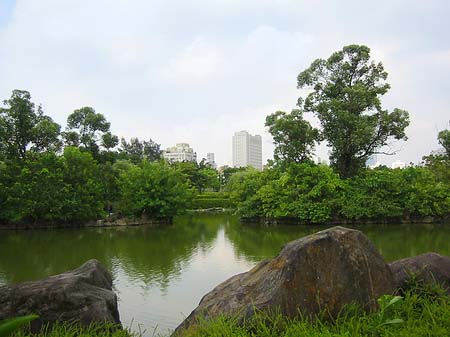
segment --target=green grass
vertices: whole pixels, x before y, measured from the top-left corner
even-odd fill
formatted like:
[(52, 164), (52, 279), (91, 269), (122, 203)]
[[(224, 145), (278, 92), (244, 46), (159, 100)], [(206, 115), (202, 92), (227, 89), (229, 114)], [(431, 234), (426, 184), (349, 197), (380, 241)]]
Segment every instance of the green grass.
[(296, 337), (300, 336), (317, 337), (384, 336), (450, 336), (450, 297), (444, 293), (442, 289), (434, 287), (427, 289), (414, 289), (406, 293), (403, 298), (387, 296), (380, 299), (380, 310), (373, 313), (365, 313), (357, 307), (351, 305), (346, 307), (336, 320), (324, 319), (325, 315), (314, 320), (298, 318), (294, 319), (288, 319), (278, 315), (269, 315), (262, 313), (258, 313), (255, 318), (239, 325), (236, 319), (221, 317), (211, 321), (201, 321), (198, 325), (186, 332), (183, 336), (197, 337)]
[(229, 198), (229, 194), (226, 192), (203, 192), (195, 197), (192, 204), (192, 209), (197, 209), (220, 208), (230, 208), (234, 206), (232, 202)]
[(24, 329), (17, 332), (10, 337), (95, 337), (140, 337), (142, 334), (130, 332), (128, 329), (123, 330), (112, 324), (92, 324), (87, 327), (80, 327), (79, 325), (71, 323), (58, 323), (50, 328), (44, 329), (40, 334), (31, 334)]
[[(313, 320), (299, 317), (295, 319), (289, 319), (279, 315), (270, 315), (260, 312), (252, 319), (240, 324), (237, 319), (226, 317), (220, 317), (210, 321), (202, 320), (182, 335), (188, 337), (298, 337), (302, 336), (313, 337), (340, 337), (363, 336), (373, 337), (384, 336), (414, 337), (419, 336), (450, 336), (450, 298), (443, 289), (437, 286), (422, 285), (416, 286), (412, 285), (412, 289), (400, 296), (384, 296), (378, 300), (380, 308), (377, 312), (367, 313), (354, 305), (347, 306), (338, 318), (332, 320), (325, 313)], [(143, 334), (132, 333), (127, 330), (118, 330), (112, 325), (92, 325), (86, 328), (71, 324), (59, 324), (35, 336), (40, 337), (89, 337), (93, 336), (102, 337), (110, 336), (117, 337), (138, 337)], [(27, 337), (32, 335), (22, 331), (13, 335), (13, 337)]]

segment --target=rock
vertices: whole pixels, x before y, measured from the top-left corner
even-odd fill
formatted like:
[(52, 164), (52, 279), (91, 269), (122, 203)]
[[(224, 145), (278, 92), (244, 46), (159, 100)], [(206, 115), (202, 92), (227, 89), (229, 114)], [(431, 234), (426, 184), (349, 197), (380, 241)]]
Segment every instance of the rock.
[(395, 279), (396, 287), (400, 289), (407, 290), (408, 288), (408, 282), (411, 278), (411, 276), (420, 283), (436, 283), (444, 287), (450, 294), (450, 257), (440, 255), (436, 253), (428, 253), (395, 261), (389, 264)]
[(108, 322), (120, 324), (119, 314), (117, 306), (117, 298), (112, 289), (112, 278), (108, 271), (96, 260), (89, 260), (78, 269), (50, 277), (45, 279), (0, 287), (0, 320), (33, 313), (38, 314), (40, 318), (32, 322), (31, 327), (32, 332), (38, 332), (42, 326), (59, 321), (71, 321), (78, 322), (84, 326), (88, 325), (92, 322)]
[(211, 318), (220, 315), (237, 316), (242, 319), (251, 317), (255, 310), (270, 311), (278, 310), (284, 315), (290, 317), (298, 316), (298, 311), (305, 315), (312, 316), (327, 308), (333, 318), (339, 313), (344, 305), (350, 303), (357, 303), (369, 310), (377, 308), (376, 299), (383, 294), (390, 294), (394, 292), (394, 281), (391, 271), (375, 247), (362, 232), (342, 227), (334, 227), (289, 243), (284, 247), (278, 256), (271, 260), (262, 262), (249, 271), (232, 277), (215, 288), (202, 298), (199, 305), (175, 331), (175, 335), (182, 334), (183, 330), (195, 326), (200, 316)]

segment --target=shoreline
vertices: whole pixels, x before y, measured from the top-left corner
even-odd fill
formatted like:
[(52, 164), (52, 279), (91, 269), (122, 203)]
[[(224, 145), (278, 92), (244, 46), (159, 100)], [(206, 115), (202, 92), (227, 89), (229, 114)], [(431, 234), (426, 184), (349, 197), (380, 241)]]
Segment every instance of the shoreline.
[(300, 225), (318, 225), (331, 226), (354, 225), (370, 225), (403, 224), (425, 224), (446, 223), (450, 222), (450, 214), (445, 216), (437, 217), (432, 216), (412, 218), (404, 218), (372, 219), (362, 219), (358, 220), (340, 219), (335, 219), (327, 222), (315, 223), (310, 222), (293, 217), (240, 217), (240, 222), (243, 224), (256, 224), (273, 226), (282, 225), (289, 225), (293, 226)]
[(49, 223), (29, 224), (31, 223), (11, 224), (0, 224), (0, 230), (31, 230), (50, 229), (91, 228), (123, 227), (132, 227), (146, 225), (169, 225), (173, 223), (173, 218), (159, 219), (133, 219), (124, 218), (115, 220), (104, 219), (87, 221), (86, 223), (76, 223), (78, 224), (63, 223), (55, 224)]

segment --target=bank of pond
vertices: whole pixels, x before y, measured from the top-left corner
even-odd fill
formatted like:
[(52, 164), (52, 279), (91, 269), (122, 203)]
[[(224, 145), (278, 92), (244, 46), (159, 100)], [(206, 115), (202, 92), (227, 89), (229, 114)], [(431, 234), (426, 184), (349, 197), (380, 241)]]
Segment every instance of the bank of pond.
[[(205, 191), (198, 181), (201, 170), (192, 163), (142, 162), (137, 164), (124, 160), (113, 163), (99, 163), (88, 153), (72, 147), (66, 147), (62, 156), (51, 153), (35, 154), (20, 162), (0, 163), (0, 228), (76, 227), (90, 225), (111, 225), (170, 222), (173, 217), (194, 210), (230, 210), (245, 220), (268, 223), (321, 224), (400, 223), (447, 222), (450, 218), (450, 165), (447, 159), (439, 157), (429, 161), (427, 165), (396, 169), (382, 168), (361, 170), (358, 175), (350, 178), (343, 179), (327, 165), (310, 163), (294, 164), (283, 167), (272, 166), (261, 172), (250, 168), (238, 170), (229, 176), (222, 186), (214, 188), (221, 191)], [(220, 178), (220, 173), (208, 168), (213, 177)]]

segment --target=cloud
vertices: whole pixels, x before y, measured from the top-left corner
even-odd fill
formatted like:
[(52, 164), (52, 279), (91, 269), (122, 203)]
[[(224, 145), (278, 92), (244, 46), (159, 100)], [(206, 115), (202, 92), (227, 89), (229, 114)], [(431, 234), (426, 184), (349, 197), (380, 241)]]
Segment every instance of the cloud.
[[(245, 129), (252, 133), (262, 133), (265, 159), (271, 157), (270, 138), (264, 127), (265, 116), (279, 109), (288, 111), (294, 107), (301, 92), (296, 89), (296, 75), (316, 58), (325, 58), (348, 43), (363, 43), (372, 47), (374, 59), (382, 61), (390, 75), (391, 90), (383, 101), (388, 108), (401, 107), (410, 111), (412, 124), (408, 132), (410, 140), (401, 146), (399, 157), (404, 161), (417, 161), (425, 154), (437, 147), (436, 129), (447, 126), (450, 83), (446, 80), (450, 75), (449, 58), (450, 42), (442, 38), (442, 33), (450, 30), (450, 24), (446, 18), (450, 11), (448, 2), (380, 1), (375, 3), (322, 1), (259, 0), (239, 1), (126, 0), (81, 2), (77, 0), (17, 0), (14, 8), (0, 29), (0, 98), (7, 98), (14, 88), (28, 89), (36, 102), (43, 103), (46, 112), (63, 125), (68, 114), (80, 106), (89, 105), (107, 116), (115, 133), (125, 137), (153, 138), (165, 147), (180, 141), (190, 142), (202, 157), (207, 152), (215, 152), (219, 163), (231, 163), (231, 136), (235, 131)], [(326, 155), (327, 148), (317, 150), (322, 158)], [(388, 163), (397, 158), (384, 158)]]
[(219, 75), (224, 65), (224, 60), (220, 50), (214, 44), (210, 43), (204, 38), (200, 36), (195, 38), (181, 53), (170, 59), (167, 65), (162, 70), (162, 78), (173, 83), (183, 85), (195, 85), (199, 83), (204, 83), (211, 80), (215, 77)]

